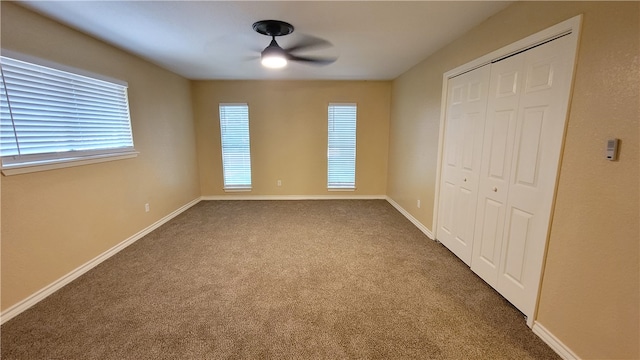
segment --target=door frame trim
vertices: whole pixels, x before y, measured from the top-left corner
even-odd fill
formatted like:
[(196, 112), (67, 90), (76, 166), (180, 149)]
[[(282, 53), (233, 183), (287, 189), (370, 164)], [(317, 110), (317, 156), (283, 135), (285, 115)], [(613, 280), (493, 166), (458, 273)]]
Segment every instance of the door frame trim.
[[(561, 36), (565, 35), (570, 38), (574, 56), (573, 61), (569, 102), (572, 96), (573, 85), (577, 60), (577, 55), (583, 15), (580, 14), (522, 39), (448, 71), (443, 74), (441, 104), (437, 159), (432, 232), (435, 240), (437, 240), (438, 228), (438, 212), (440, 197), (440, 182), (441, 182), (445, 132), (445, 126), (447, 111), (448, 80), (455, 77), (515, 54), (526, 50)], [(548, 241), (545, 245), (545, 250), (536, 299), (536, 303), (533, 314), (526, 314), (528, 327), (533, 327), (537, 315), (541, 281), (544, 270)], [(551, 221), (555, 204), (556, 193), (554, 194), (551, 211)], [(567, 107), (567, 117), (571, 108)], [(556, 191), (557, 189), (557, 177), (556, 179)]]

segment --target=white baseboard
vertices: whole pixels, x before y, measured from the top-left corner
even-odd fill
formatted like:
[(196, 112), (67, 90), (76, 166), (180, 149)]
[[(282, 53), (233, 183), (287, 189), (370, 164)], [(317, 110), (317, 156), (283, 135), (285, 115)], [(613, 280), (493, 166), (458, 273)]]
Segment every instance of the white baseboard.
[(388, 198), (384, 195), (214, 195), (212, 196), (202, 196), (201, 200), (347, 200), (351, 199), (364, 200), (385, 200)]
[(403, 208), (396, 202), (392, 199), (387, 196), (386, 200), (395, 208), (424, 233), (430, 240), (435, 240), (435, 238), (431, 230), (430, 230), (420, 222), (407, 211)]
[(579, 360), (580, 358), (568, 347), (564, 344), (541, 324), (536, 321), (533, 326), (532, 331), (539, 337), (548, 345), (561, 357), (566, 360)]
[[(387, 196), (379, 195), (345, 195), (341, 196), (329, 195), (263, 195), (237, 196), (231, 195), (223, 196), (204, 196), (197, 198), (186, 204), (120, 243), (79, 267), (9, 308), (0, 314), (0, 324), (3, 324), (39, 302), (106, 260), (196, 204), (202, 200), (311, 200), (356, 199), (367, 199), (386, 200), (410, 221), (428, 237), (433, 240), (434, 236), (430, 230), (392, 199)], [(565, 360), (579, 360), (580, 358), (542, 325), (536, 321), (533, 326), (532, 331), (538, 336)]]
[(9, 308), (0, 314), (0, 324), (3, 324), (34, 305), (53, 293), (119, 252), (183, 212), (199, 202), (202, 198), (196, 198), (142, 230), (96, 257), (77, 268), (50, 284)]

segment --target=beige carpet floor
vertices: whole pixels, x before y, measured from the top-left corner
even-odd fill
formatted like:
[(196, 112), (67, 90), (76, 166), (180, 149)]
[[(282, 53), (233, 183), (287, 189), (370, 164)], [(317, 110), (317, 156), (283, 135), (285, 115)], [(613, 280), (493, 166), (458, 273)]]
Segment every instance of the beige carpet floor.
[(429, 239), (384, 200), (314, 201), (203, 201), (2, 326), (1, 330), (1, 359), (556, 359), (560, 358), (527, 327), (523, 316), (444, 247)]

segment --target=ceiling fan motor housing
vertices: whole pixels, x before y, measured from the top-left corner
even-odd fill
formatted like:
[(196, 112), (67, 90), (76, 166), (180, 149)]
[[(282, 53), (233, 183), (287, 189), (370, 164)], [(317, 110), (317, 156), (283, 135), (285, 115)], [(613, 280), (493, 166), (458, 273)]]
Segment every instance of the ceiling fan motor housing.
[(255, 22), (252, 27), (257, 32), (261, 34), (274, 37), (278, 36), (282, 36), (290, 34), (294, 31), (294, 27), (290, 24), (286, 22), (277, 20), (260, 20), (262, 21)]

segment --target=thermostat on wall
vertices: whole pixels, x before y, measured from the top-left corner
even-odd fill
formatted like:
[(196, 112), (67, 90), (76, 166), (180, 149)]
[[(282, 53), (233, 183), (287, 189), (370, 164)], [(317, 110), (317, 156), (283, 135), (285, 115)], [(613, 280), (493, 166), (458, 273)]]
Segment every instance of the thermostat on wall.
[(606, 158), (611, 161), (613, 161), (617, 160), (617, 155), (618, 149), (619, 139), (615, 138), (617, 139), (611, 139), (607, 141)]

